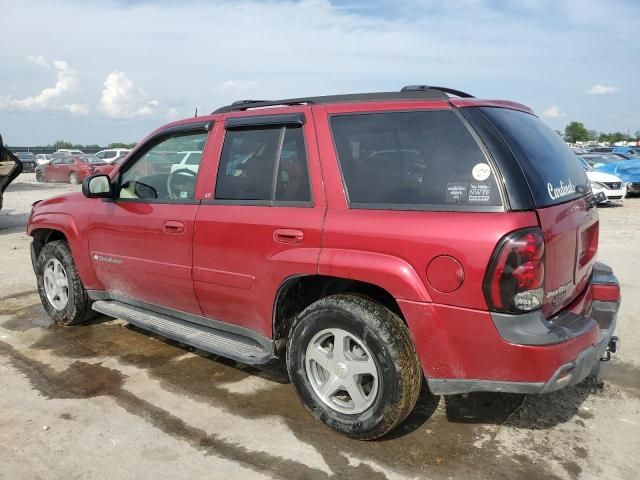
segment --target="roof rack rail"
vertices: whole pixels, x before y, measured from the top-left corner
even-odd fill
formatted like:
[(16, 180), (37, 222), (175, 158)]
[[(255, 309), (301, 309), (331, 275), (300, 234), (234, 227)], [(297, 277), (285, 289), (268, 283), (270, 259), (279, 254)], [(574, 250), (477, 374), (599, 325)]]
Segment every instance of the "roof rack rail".
[(457, 96), (461, 98), (475, 98), (474, 96), (465, 92), (459, 90), (446, 87), (433, 86), (427, 85), (410, 85), (402, 88), (400, 92), (424, 91), (425, 90), (434, 90), (453, 95)]
[(423, 100), (448, 99), (447, 95), (454, 95), (463, 98), (473, 98), (473, 96), (461, 91), (445, 87), (438, 87), (423, 85), (413, 85), (403, 87), (401, 91), (389, 92), (362, 93), (308, 97), (277, 100), (243, 100), (235, 101), (230, 105), (219, 108), (212, 114), (226, 113), (234, 111), (242, 111), (250, 109), (277, 106), (319, 104), (367, 101), (396, 100), (405, 100), (410, 99)]

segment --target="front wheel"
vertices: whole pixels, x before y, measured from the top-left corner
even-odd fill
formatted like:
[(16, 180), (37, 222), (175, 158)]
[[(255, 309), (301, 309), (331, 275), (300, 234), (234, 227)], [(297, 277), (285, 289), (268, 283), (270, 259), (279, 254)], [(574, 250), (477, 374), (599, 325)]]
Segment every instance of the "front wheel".
[(409, 330), (398, 316), (383, 306), (363, 296), (340, 294), (319, 300), (303, 311), (298, 318), (289, 339), (287, 353), (287, 366), (290, 378), (301, 401), (310, 414), (330, 428), (355, 439), (368, 440), (385, 435), (405, 419), (414, 407), (420, 392), (422, 381), (422, 372)]
[(43, 183), (47, 181), (46, 180), (44, 172), (40, 171), (37, 171), (36, 174), (36, 181)]
[(36, 267), (38, 292), (45, 310), (55, 323), (66, 326), (83, 323), (92, 317), (91, 302), (77, 272), (70, 249), (64, 240), (57, 240), (45, 244), (39, 255)]
[(69, 174), (69, 182), (72, 184), (78, 184), (79, 182), (79, 178), (77, 173), (73, 172)]

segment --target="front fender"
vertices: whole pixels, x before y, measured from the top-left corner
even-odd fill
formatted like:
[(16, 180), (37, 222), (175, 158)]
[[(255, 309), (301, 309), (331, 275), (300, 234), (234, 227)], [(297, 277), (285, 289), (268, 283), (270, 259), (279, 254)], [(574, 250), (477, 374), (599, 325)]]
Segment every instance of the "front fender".
[(88, 246), (86, 236), (81, 234), (80, 230), (73, 216), (63, 212), (47, 212), (40, 214), (34, 214), (30, 219), (27, 228), (27, 234), (33, 237), (38, 230), (53, 230), (61, 232), (65, 237), (67, 241), (73, 257), (78, 272), (85, 287), (89, 289), (102, 289), (102, 288), (96, 277), (88, 255)]
[(366, 282), (383, 288), (398, 300), (407, 300), (421, 302), (432, 302), (425, 286), (412, 266), (403, 259), (385, 254), (352, 250), (324, 248), (321, 253), (319, 263), (319, 274), (356, 280)]

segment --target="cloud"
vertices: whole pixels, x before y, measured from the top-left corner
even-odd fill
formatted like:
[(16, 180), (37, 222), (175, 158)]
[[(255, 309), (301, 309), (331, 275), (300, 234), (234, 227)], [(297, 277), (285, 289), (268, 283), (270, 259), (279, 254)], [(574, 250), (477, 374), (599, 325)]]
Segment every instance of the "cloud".
[(250, 90), (257, 86), (258, 82), (251, 80), (226, 80), (222, 85), (222, 90), (229, 92), (233, 92), (235, 93)]
[(596, 84), (586, 91), (586, 94), (591, 95), (602, 95), (615, 93), (619, 92), (618, 87), (599, 84)]
[(46, 88), (36, 95), (16, 99), (10, 95), (0, 96), (0, 110), (25, 110), (29, 111), (38, 110), (57, 110), (83, 114), (88, 112), (88, 108), (84, 105), (64, 103), (63, 98), (77, 88), (77, 76), (75, 70), (69, 66), (67, 62), (60, 60), (56, 60), (50, 65), (43, 56), (27, 56), (27, 61), (41, 67), (48, 68), (53, 67), (56, 75), (56, 82), (54, 86)]
[(28, 62), (38, 66), (46, 68), (50, 68), (50, 65), (43, 56), (27, 56), (26, 59)]
[(566, 114), (565, 113), (561, 111), (559, 107), (555, 105), (553, 105), (547, 109), (542, 112), (542, 115), (546, 118), (552, 118), (550, 119), (560, 118), (566, 116)]
[(110, 118), (130, 118), (149, 115), (155, 112), (159, 105), (159, 100), (146, 100), (147, 94), (143, 89), (137, 87), (132, 80), (128, 78), (124, 72), (120, 71), (114, 71), (106, 77), (98, 109)]

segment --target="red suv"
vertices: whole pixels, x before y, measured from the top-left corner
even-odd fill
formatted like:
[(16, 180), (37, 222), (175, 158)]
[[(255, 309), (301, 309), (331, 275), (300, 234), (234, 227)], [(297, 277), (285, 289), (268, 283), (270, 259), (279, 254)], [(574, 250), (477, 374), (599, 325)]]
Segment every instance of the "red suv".
[[(45, 309), (59, 325), (84, 323), (94, 311), (127, 320), (134, 325), (207, 351), (250, 364), (263, 364), (283, 355), (294, 387), (307, 410), (326, 425), (353, 438), (371, 439), (388, 433), (412, 411), (424, 380), (435, 395), (477, 391), (547, 393), (581, 381), (616, 348), (615, 325), (620, 299), (619, 285), (610, 268), (596, 261), (599, 222), (595, 202), (583, 169), (563, 141), (526, 107), (512, 102), (477, 99), (449, 88), (414, 86), (395, 92), (330, 96), (271, 101), (240, 101), (202, 117), (186, 119), (161, 127), (141, 142), (112, 176), (95, 175), (84, 180), (83, 190), (34, 204), (28, 226), (39, 292)], [(185, 163), (173, 152), (198, 152), (196, 163)], [(166, 168), (150, 168), (161, 159)]]

